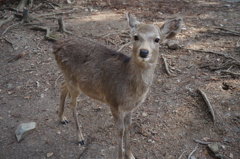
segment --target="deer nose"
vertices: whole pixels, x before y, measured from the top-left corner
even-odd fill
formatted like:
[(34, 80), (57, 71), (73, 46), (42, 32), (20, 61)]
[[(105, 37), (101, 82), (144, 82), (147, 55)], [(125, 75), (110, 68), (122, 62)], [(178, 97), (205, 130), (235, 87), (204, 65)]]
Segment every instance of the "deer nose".
[(149, 51), (144, 49), (140, 49), (140, 55), (142, 58), (146, 58), (149, 52)]

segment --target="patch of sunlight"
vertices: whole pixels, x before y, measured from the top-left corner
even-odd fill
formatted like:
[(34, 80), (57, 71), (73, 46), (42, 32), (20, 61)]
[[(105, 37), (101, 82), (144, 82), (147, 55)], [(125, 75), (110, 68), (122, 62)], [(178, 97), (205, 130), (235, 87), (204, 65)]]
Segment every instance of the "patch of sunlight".
[(118, 20), (122, 19), (124, 15), (122, 14), (118, 14), (110, 12), (101, 12), (101, 14), (96, 14), (89, 16), (80, 17), (78, 20), (83, 22), (98, 21), (103, 21), (114, 20)]

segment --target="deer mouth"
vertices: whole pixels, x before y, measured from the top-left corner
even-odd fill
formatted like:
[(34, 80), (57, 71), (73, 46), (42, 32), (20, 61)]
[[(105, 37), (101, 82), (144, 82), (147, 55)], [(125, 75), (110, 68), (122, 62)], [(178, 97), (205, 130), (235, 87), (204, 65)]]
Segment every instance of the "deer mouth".
[(144, 57), (144, 58), (140, 56), (138, 56), (139, 61), (143, 62), (147, 62), (151, 59), (150, 56)]

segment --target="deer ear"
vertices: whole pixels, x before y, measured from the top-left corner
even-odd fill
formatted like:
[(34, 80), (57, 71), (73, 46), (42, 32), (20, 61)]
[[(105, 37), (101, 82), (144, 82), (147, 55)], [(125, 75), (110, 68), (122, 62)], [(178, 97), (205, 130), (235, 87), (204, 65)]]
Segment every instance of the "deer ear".
[(126, 13), (128, 23), (131, 29), (135, 29), (138, 24), (140, 24), (140, 23), (136, 18), (135, 16), (129, 13)]
[(160, 29), (161, 34), (162, 38), (162, 40), (167, 39), (169, 39), (175, 37), (176, 33), (177, 35), (178, 33), (181, 29), (182, 23), (183, 23), (183, 19), (180, 17), (176, 18), (175, 18), (168, 21), (163, 24)]

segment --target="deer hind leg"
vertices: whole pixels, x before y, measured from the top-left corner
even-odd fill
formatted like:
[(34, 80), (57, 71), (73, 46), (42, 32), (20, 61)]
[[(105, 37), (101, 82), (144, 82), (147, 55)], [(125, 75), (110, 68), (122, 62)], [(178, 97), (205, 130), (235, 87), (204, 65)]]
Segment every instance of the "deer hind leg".
[(68, 122), (68, 121), (66, 117), (64, 115), (64, 111), (65, 101), (66, 97), (68, 94), (69, 93), (66, 85), (65, 82), (62, 82), (61, 87), (60, 102), (59, 112), (58, 113), (60, 114), (58, 114), (60, 118), (60, 122), (63, 124), (69, 123)]
[(129, 141), (130, 135), (130, 131), (132, 119), (131, 120), (132, 114), (132, 112), (128, 112), (128, 114), (127, 112), (124, 118), (124, 127), (125, 125), (124, 137), (125, 153), (126, 159), (135, 159), (135, 158), (132, 153), (130, 145), (130, 139)]
[(77, 131), (78, 143), (78, 144), (83, 145), (85, 144), (83, 135), (82, 134), (81, 127), (78, 120), (77, 109), (76, 107), (77, 103), (77, 98), (79, 94), (79, 92), (75, 91), (71, 92), (70, 93), (70, 108), (72, 109), (73, 115), (75, 122)]

